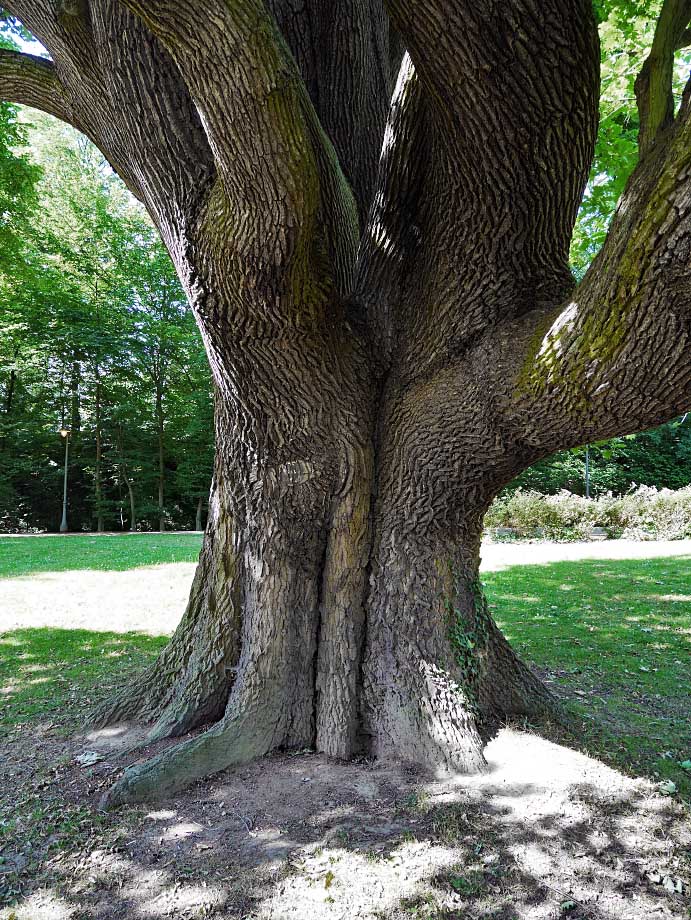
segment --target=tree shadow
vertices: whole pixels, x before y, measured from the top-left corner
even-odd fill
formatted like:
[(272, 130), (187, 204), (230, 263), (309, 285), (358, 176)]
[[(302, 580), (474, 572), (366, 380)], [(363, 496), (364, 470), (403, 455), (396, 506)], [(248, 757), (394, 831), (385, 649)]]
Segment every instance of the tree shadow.
[(0, 729), (36, 718), (49, 718), (68, 727), (77, 727), (83, 718), (84, 707), (91, 705), (134, 671), (151, 662), (166, 644), (168, 637), (154, 637), (141, 633), (96, 632), (82, 629), (65, 629), (41, 627), (15, 630), (0, 634)]
[[(485, 776), (438, 779), (398, 764), (332, 762), (320, 754), (279, 754), (222, 774), (183, 795), (149, 808), (123, 809), (106, 815), (101, 830), (51, 858), (35, 882), (41, 892), (27, 890), (15, 909), (17, 920), (68, 917), (78, 920), (118, 920), (133, 917), (212, 917), (239, 920), (356, 917), (439, 920), (564, 917), (601, 920), (655, 916), (685, 917), (687, 895), (666, 889), (686, 876), (682, 851), (691, 844), (688, 816), (678, 805), (655, 795), (647, 783), (623, 777), (594, 760), (528, 733), (505, 730), (488, 750), (493, 770)], [(101, 773), (96, 768), (76, 775), (73, 770), (55, 781), (96, 791)], [(51, 911), (41, 905), (41, 899), (52, 898)]]

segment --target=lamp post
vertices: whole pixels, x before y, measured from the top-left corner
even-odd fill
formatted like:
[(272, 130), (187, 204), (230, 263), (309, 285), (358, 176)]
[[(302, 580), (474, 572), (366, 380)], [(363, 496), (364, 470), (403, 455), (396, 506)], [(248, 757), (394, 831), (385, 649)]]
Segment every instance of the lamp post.
[(67, 500), (68, 478), (69, 437), (71, 432), (67, 429), (61, 428), (59, 432), (61, 437), (63, 437), (65, 441), (64, 478), (63, 487), (63, 495), (62, 518), (60, 526), (60, 532), (64, 533), (68, 531), (67, 514)]

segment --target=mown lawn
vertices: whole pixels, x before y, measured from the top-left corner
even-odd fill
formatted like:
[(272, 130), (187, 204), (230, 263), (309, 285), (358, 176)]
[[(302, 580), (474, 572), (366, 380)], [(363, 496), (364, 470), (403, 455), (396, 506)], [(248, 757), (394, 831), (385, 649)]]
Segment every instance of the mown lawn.
[(691, 685), (691, 556), (630, 561), (591, 560), (519, 567), (484, 574), (490, 607), (510, 641), (528, 663), (534, 664), (584, 727), (582, 741), (589, 752), (631, 773), (642, 773), (676, 784), (679, 795), (691, 801)]
[(98, 534), (30, 537), (0, 537), (0, 579), (27, 575), (37, 572), (81, 570), (89, 569), (121, 571), (160, 563), (195, 562), (199, 554), (202, 538), (198, 533), (169, 534), (154, 533), (150, 534)]
[[(580, 740), (587, 750), (626, 770), (674, 781), (679, 795), (691, 801), (691, 773), (679, 765), (691, 759), (691, 556), (630, 561), (595, 560), (515, 567), (483, 575), (491, 609), (513, 645), (543, 675), (583, 726)], [(48, 720), (67, 729), (78, 724), (85, 709), (127, 680), (132, 673), (152, 661), (168, 639), (141, 634), (46, 628), (12, 630), (0, 635), (0, 731)], [(0, 539), (0, 577), (74, 569), (128, 569), (157, 563), (196, 560), (201, 538), (196, 534), (95, 536)]]
[(67, 728), (79, 726), (84, 711), (108, 693), (124, 685), (130, 675), (153, 661), (168, 641), (168, 637), (154, 637), (137, 633), (119, 633), (47, 628), (13, 630), (0, 635), (0, 737), (7, 729), (47, 720)]

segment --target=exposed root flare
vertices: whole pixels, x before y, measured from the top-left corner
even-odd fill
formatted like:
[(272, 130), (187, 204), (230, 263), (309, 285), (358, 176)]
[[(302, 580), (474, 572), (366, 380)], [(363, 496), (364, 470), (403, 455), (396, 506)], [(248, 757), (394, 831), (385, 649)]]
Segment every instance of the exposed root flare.
[(196, 781), (234, 765), (248, 762), (269, 753), (273, 741), (264, 734), (255, 731), (250, 721), (235, 718), (222, 720), (201, 735), (171, 747), (151, 759), (128, 768), (121, 777), (101, 799), (100, 806), (104, 810), (127, 804), (155, 801), (168, 797), (184, 789)]
[(147, 669), (129, 686), (94, 710), (89, 719), (89, 725), (98, 728), (123, 722), (136, 722), (153, 725), (146, 739), (150, 742), (181, 735), (222, 718), (230, 695), (240, 648), (241, 610), (238, 564), (239, 551), (233, 540), (231, 520), (219, 514), (218, 478), (212, 489), (210, 505), (210, 526), (207, 532), (192, 586), (186, 611), (170, 642), (153, 665)]
[(515, 718), (524, 718), (534, 723), (553, 722), (568, 726), (569, 720), (558, 700), (538, 677), (516, 654), (504, 636), (492, 620), (491, 629), (491, 640), (488, 644), (486, 658), (478, 688), (478, 701), (481, 714), (479, 728), (485, 742), (495, 735), (499, 727)]

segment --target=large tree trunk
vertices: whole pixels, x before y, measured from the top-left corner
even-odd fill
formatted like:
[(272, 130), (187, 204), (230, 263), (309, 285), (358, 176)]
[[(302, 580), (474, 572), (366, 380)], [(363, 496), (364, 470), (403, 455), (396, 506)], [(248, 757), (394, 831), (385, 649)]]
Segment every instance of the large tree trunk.
[[(409, 455), (401, 470), (380, 470), (380, 487), (375, 519), (377, 523), (367, 621), (367, 642), (363, 671), (363, 709), (372, 755), (406, 759), (440, 770), (468, 772), (483, 769), (483, 745), (503, 722), (516, 715), (535, 719), (558, 712), (554, 701), (535, 676), (515, 655), (496, 625), (485, 601), (479, 571), (483, 508), (477, 508), (472, 490), (459, 494), (450, 488), (429, 488), (430, 480), (443, 480), (444, 471), (427, 456), (424, 471), (414, 469)], [(428, 430), (409, 431), (412, 442), (418, 450), (430, 436)]]
[[(517, 658), (489, 615), (478, 576), (482, 516), (497, 491), (527, 465), (561, 448), (649, 427), (683, 411), (691, 400), (689, 264), (691, 245), (691, 90), (676, 117), (643, 112), (644, 156), (626, 191), (601, 254), (577, 288), (568, 267), (569, 244), (598, 132), (598, 44), (591, 0), (544, 0), (506, 0), (505, 4), (417, 0), (234, 0), (197, 0), (94, 0), (59, 11), (45, 0), (5, 0), (5, 5), (42, 39), (55, 63), (0, 51), (3, 98), (41, 106), (91, 135), (157, 222), (201, 328), (216, 386), (217, 455), (208, 526), (186, 614), (158, 663), (96, 715), (101, 723), (133, 718), (151, 723), (150, 738), (159, 740), (211, 726), (126, 771), (108, 795), (111, 804), (166, 795), (198, 778), (277, 748), (313, 747), (342, 758), (359, 751), (418, 762), (436, 770), (482, 770), (482, 745), (504, 718), (548, 714), (554, 706), (545, 688)], [(639, 91), (643, 106), (671, 92), (671, 50), (683, 39), (679, 0), (665, 0), (661, 21), (666, 36)], [(390, 78), (404, 46), (407, 52), (389, 105)]]
[[(426, 424), (408, 430), (409, 450), (402, 449), (400, 439), (382, 432), (376, 452), (368, 360), (356, 334), (325, 329), (320, 349), (310, 348), (304, 336), (285, 338), (239, 357), (236, 349), (226, 359), (244, 365), (237, 381), (250, 381), (224, 400), (220, 387), (216, 412), (218, 454), (206, 537), (187, 612), (168, 648), (142, 680), (96, 714), (99, 723), (135, 718), (153, 723), (149, 740), (178, 736), (211, 722), (213, 728), (127, 771), (109, 795), (109, 804), (168, 795), (196, 778), (279, 748), (315, 748), (343, 758), (362, 753), (402, 758), (442, 770), (475, 770), (483, 767), (483, 744), (501, 721), (516, 714), (538, 717), (553, 709), (548, 693), (518, 660), (494, 624), (483, 597), (478, 574), (482, 511), (471, 488), (464, 498), (431, 483), (445, 475), (437, 459), (427, 458), (425, 471), (415, 470), (410, 452), (430, 441)], [(282, 397), (278, 405), (272, 395), (278, 388)], [(399, 401), (382, 398), (382, 407)]]

